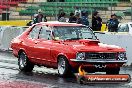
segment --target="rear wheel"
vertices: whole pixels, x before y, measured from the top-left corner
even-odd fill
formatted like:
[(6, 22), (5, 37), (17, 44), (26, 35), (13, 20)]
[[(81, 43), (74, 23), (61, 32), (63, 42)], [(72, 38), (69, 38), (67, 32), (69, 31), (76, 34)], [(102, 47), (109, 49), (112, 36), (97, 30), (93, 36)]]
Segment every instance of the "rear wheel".
[(31, 72), (33, 70), (34, 66), (28, 59), (27, 55), (23, 52), (22, 51), (19, 55), (18, 61), (18, 65), (20, 70), (26, 72)]
[(58, 62), (58, 72), (60, 76), (65, 77), (73, 75), (72, 74), (70, 66), (68, 61), (64, 56), (60, 56), (62, 57), (59, 57)]
[(119, 74), (120, 70), (120, 68), (116, 68), (114, 69), (108, 69), (106, 72), (106, 74)]

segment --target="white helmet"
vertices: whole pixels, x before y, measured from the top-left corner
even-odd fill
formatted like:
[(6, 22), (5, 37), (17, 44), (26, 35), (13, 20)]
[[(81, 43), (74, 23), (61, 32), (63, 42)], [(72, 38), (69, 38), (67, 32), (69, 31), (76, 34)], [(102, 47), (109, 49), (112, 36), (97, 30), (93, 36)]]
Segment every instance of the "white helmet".
[(40, 10), (39, 8), (38, 12), (42, 12), (41, 8)]
[(34, 14), (34, 17), (37, 17), (38, 15), (39, 14)]

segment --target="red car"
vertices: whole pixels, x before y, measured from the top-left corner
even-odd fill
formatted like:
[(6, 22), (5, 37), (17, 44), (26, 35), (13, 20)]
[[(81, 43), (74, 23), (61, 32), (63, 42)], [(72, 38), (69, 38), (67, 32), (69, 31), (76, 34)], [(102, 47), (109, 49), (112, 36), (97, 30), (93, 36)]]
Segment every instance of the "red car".
[(79, 66), (82, 65), (84, 69), (88, 72), (106, 72), (106, 74), (119, 74), (120, 68), (123, 64), (127, 62), (126, 54), (124, 49), (114, 45), (109, 45), (101, 43), (99, 41), (94, 34), (90, 27), (85, 26), (80, 24), (71, 23), (51, 22), (42, 22), (44, 23), (39, 23), (34, 25), (30, 27), (23, 33), (19, 36), (13, 39), (11, 43), (11, 48), (13, 49), (13, 53), (17, 58), (18, 56), (18, 61), (19, 69), (22, 71), (32, 71), (34, 67), (34, 65), (44, 66), (54, 68), (58, 68), (58, 71), (59, 75), (64, 76), (69, 75), (69, 73), (73, 72), (77, 72)]

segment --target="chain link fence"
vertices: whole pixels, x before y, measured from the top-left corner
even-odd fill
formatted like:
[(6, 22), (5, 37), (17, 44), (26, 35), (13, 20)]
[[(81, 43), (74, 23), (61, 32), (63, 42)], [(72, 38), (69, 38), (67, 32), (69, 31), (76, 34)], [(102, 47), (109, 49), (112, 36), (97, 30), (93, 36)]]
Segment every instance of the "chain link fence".
[(128, 0), (81, 0), (80, 2), (75, 0), (65, 0), (65, 2), (47, 2), (47, 0), (12, 0), (2, 0), (4, 1), (0, 1), (0, 20), (32, 20), (34, 15), (34, 13), (35, 15), (40, 8), (45, 16), (46, 15), (48, 20), (57, 20), (58, 12), (59, 14), (60, 9), (64, 11), (66, 13), (66, 17), (69, 18), (70, 13), (75, 11), (75, 7), (78, 7), (81, 11), (86, 10), (88, 12), (89, 22), (90, 22), (92, 17), (92, 13), (95, 11), (98, 11), (100, 15), (103, 20), (104, 23), (110, 18), (111, 14), (115, 14), (117, 15), (120, 22), (128, 22), (132, 21), (132, 5), (130, 1)]

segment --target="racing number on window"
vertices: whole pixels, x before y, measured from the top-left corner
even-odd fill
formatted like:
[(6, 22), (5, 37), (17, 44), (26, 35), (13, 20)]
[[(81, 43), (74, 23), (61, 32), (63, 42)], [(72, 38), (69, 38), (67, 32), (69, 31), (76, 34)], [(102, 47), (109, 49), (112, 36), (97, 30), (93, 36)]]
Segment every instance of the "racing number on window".
[(34, 27), (33, 26), (32, 30), (29, 35), (29, 38), (36, 39), (38, 39), (39, 31), (40, 33), (41, 26), (38, 25)]
[(48, 28), (44, 26), (41, 28), (41, 30), (39, 35), (39, 39), (43, 39), (50, 40), (51, 38), (50, 33), (51, 35), (51, 31), (46, 29), (48, 29)]

